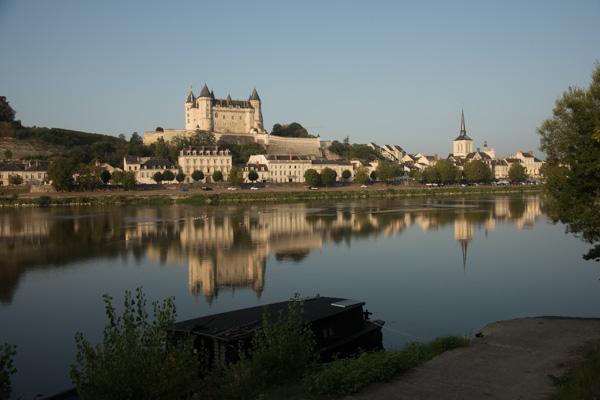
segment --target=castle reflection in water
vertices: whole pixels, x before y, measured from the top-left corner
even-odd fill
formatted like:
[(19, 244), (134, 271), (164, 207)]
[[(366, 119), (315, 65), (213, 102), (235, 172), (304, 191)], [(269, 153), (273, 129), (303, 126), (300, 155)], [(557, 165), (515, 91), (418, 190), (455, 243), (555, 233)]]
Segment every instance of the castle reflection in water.
[(339, 243), (382, 235), (393, 236), (414, 225), (424, 230), (434, 230), (453, 223), (455, 240), (461, 245), (456, 249), (466, 269), (468, 245), (477, 232), (490, 233), (500, 222), (513, 224), (519, 229), (533, 228), (534, 223), (543, 213), (543, 200), (538, 196), (525, 197), (497, 197), (488, 200), (476, 199), (427, 199), (325, 204), (301, 204), (203, 207), (183, 206), (95, 209), (46, 209), (4, 210), (0, 215), (0, 256), (4, 264), (0, 278), (0, 301), (9, 301), (21, 275), (31, 268), (72, 267), (89, 258), (118, 259), (132, 254), (136, 260), (145, 259), (167, 265), (187, 264), (189, 272), (189, 287), (194, 296), (204, 296), (210, 304), (223, 289), (251, 288), (259, 299), (264, 288), (266, 264), (269, 257), (273, 256), (278, 260), (301, 262), (311, 251), (321, 250), (326, 243)]

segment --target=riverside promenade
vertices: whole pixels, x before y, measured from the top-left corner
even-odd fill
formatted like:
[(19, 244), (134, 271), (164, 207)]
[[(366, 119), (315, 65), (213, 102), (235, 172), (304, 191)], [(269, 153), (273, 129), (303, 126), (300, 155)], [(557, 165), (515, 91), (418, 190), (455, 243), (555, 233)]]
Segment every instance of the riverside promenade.
[(361, 392), (343, 399), (347, 400), (440, 400), (520, 399), (527, 400), (547, 399), (554, 389), (549, 376), (560, 377), (570, 368), (582, 361), (589, 351), (600, 344), (600, 318), (537, 317), (494, 322), (482, 328), (482, 337), (474, 339), (469, 346), (447, 352), (409, 372), (384, 383), (373, 384)]

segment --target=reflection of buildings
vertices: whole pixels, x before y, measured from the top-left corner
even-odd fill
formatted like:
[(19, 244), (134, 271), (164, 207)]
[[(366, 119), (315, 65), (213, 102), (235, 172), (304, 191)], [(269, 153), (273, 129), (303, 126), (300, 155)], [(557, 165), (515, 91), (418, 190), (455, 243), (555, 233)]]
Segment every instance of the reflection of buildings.
[(375, 237), (379, 235), (393, 236), (414, 225), (424, 230), (434, 230), (453, 223), (455, 239), (461, 244), (463, 268), (466, 268), (467, 248), (475, 236), (475, 230), (483, 228), (486, 233), (494, 231), (497, 221), (515, 224), (518, 229), (530, 228), (542, 213), (540, 197), (520, 199), (498, 197), (489, 202), (477, 202), (477, 207), (456, 201), (424, 200), (425, 205), (412, 202), (363, 202), (336, 204), (315, 208), (302, 204), (251, 207), (142, 207), (134, 209), (116, 209), (109, 212), (61, 213), (53, 209), (30, 209), (0, 214), (0, 301), (9, 302), (22, 273), (28, 268), (38, 268), (50, 265), (66, 265), (93, 257), (107, 258), (124, 256), (128, 253), (166, 264), (183, 264), (189, 267), (189, 289), (195, 296), (202, 295), (211, 303), (221, 290), (252, 289), (259, 298), (264, 288), (267, 261), (272, 255), (278, 260), (299, 262), (315, 250), (321, 250), (325, 243), (349, 243), (352, 238)]

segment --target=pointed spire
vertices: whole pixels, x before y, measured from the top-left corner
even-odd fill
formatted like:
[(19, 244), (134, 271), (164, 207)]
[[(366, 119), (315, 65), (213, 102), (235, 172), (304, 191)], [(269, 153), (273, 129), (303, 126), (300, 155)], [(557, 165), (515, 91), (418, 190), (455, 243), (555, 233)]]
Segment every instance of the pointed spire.
[(193, 93), (191, 81), (190, 82), (190, 91), (186, 100), (186, 103), (193, 103), (195, 101), (195, 97)]
[(256, 100), (260, 101), (260, 98), (257, 92), (256, 88), (255, 87), (249, 99), (250, 100)]
[(207, 87), (206, 82), (202, 90), (200, 96), (199, 94), (199, 98), (206, 97), (211, 97), (211, 95)]
[(466, 136), (466, 132), (464, 116), (464, 105), (462, 108), (461, 123), (460, 137), (461, 136)]

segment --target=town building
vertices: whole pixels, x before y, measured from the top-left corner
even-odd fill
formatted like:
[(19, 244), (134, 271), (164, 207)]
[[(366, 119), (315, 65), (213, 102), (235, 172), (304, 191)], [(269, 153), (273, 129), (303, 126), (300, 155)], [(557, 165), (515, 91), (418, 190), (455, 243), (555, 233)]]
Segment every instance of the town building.
[[(141, 157), (129, 155), (124, 157), (124, 171), (126, 172), (133, 171), (135, 174), (136, 182), (140, 184), (155, 184), (157, 183), (153, 178), (156, 173), (159, 172), (163, 173), (168, 170), (172, 172), (174, 177), (179, 173), (179, 168), (170, 161), (166, 159), (156, 159), (148, 157)], [(176, 183), (175, 179), (168, 181), (162, 181), (165, 183)]]
[(228, 149), (221, 148), (218, 146), (190, 146), (186, 149), (182, 149), (178, 158), (179, 165), (182, 171), (186, 176), (184, 182), (189, 183), (193, 182), (192, 176), (193, 172), (197, 170), (203, 172), (204, 176), (204, 181), (208, 183), (212, 181), (212, 176), (215, 171), (220, 171), (223, 176), (223, 181), (227, 180), (232, 167), (232, 155)]
[(307, 170), (313, 169), (320, 173), (326, 168), (334, 170), (337, 174), (337, 180), (341, 179), (344, 170), (349, 170), (353, 180), (354, 172), (353, 165), (349, 162), (345, 162), (311, 158), (310, 156), (297, 156), (289, 154), (290, 155), (252, 155), (249, 160), (248, 165), (254, 164), (265, 165), (268, 171), (268, 177), (265, 182), (280, 183), (288, 182), (305, 183), (304, 175)]
[(8, 163), (0, 166), (0, 186), (6, 186), (10, 185), (9, 180), (10, 176), (20, 176), (23, 185), (36, 186), (47, 184), (49, 184), (47, 176), (47, 170), (50, 163), (49, 161), (32, 160), (23, 162)]

